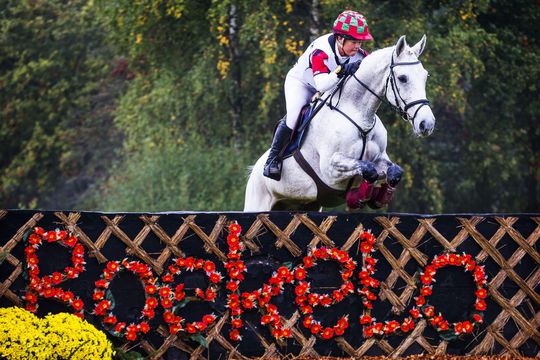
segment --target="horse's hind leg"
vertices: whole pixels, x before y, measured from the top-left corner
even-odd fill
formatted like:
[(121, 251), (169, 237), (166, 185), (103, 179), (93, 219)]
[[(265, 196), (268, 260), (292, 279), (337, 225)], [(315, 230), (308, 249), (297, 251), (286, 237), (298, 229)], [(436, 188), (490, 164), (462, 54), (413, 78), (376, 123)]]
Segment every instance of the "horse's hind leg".
[(249, 212), (270, 211), (275, 200), (271, 193), (268, 190), (262, 178), (262, 170), (255, 165), (250, 175), (247, 183), (245, 195), (244, 210), (242, 211)]

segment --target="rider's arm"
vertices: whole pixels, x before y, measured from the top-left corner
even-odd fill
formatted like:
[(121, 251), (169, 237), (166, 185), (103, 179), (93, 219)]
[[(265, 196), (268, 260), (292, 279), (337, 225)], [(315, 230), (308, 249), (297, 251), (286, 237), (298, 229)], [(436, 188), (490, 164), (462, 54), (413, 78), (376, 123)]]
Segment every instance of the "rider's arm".
[(321, 50), (317, 49), (313, 53), (311, 57), (311, 61), (314, 81), (315, 85), (317, 91), (324, 92), (332, 88), (338, 81), (338, 77), (336, 71), (340, 69), (339, 67), (335, 70), (331, 72), (326, 63), (327, 58), (328, 60), (328, 55)]

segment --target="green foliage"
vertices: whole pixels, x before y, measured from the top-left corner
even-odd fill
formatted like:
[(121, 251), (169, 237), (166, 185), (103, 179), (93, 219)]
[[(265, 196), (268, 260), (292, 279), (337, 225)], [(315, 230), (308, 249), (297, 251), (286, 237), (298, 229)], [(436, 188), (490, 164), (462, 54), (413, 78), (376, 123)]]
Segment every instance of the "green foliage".
[(125, 351), (120, 348), (115, 347), (114, 350), (115, 354), (113, 358), (115, 360), (146, 360), (147, 358), (139, 352), (131, 350), (132, 351)]
[(205, 18), (208, 5), (207, 1), (198, 2), (182, 0), (117, 0), (113, 1), (97, 0), (96, 4), (109, 28), (108, 37), (121, 53), (129, 54), (130, 58), (142, 65), (152, 64), (156, 66), (168, 65), (175, 66), (184, 71), (189, 69), (199, 46), (203, 45), (208, 34), (208, 24)]
[(177, 142), (173, 139), (166, 139), (163, 145), (145, 145), (136, 153), (127, 158), (125, 163), (115, 168), (93, 204), (86, 206), (113, 211), (142, 211), (209, 210), (236, 210), (242, 207), (247, 170), (247, 151), (219, 145), (202, 146), (195, 141)]
[(88, 124), (86, 117), (90, 111), (90, 99), (96, 92), (98, 84), (106, 73), (105, 54), (101, 45), (100, 28), (86, 2), (81, 0), (68, 2), (56, 0), (43, 2), (17, 1), (3, 1), (0, 6), (0, 49), (0, 78), (2, 111), (0, 115), (0, 140), (2, 147), (0, 154), (0, 204), (4, 207), (33, 207), (45, 205), (55, 194), (56, 187), (62, 186), (82, 170), (81, 156), (90, 154), (79, 147), (82, 142), (78, 137)]
[[(458, 194), (459, 198), (457, 209), (463, 210), (481, 203), (486, 211), (521, 209), (525, 211), (538, 211), (540, 207), (538, 199), (540, 174), (538, 165), (540, 161), (540, 132), (537, 125), (540, 113), (540, 100), (537, 87), (540, 77), (538, 66), (540, 55), (536, 25), (540, 17), (537, 5), (535, 10), (528, 2), (493, 1), (491, 7), (479, 16), (479, 24), (496, 39), (487, 47), (482, 48), (480, 54), (486, 69), (482, 76), (475, 79), (471, 84), (469, 99), (471, 106), (471, 117), (474, 121), (464, 122), (461, 132), (464, 136), (459, 148), (462, 169), (467, 176), (460, 185)], [(517, 22), (508, 21), (511, 17), (520, 18)]]

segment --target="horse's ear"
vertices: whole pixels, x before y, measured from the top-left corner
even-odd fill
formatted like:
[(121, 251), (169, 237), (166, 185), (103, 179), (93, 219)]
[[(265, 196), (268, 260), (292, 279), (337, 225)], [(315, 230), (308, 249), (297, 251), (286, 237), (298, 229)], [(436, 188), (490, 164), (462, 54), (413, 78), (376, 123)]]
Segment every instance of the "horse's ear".
[(402, 35), (399, 39), (396, 45), (395, 52), (396, 50), (396, 57), (399, 57), (400, 55), (407, 46), (406, 37), (405, 35)]
[(410, 49), (416, 54), (417, 58), (418, 57), (421, 55), (425, 48), (426, 40), (427, 40), (427, 36), (424, 34), (421, 40)]

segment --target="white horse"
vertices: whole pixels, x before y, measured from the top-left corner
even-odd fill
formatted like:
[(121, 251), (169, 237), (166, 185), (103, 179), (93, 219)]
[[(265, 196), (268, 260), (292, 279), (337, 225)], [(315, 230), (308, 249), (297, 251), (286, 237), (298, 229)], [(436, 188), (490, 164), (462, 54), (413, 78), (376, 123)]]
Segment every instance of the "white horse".
[[(375, 114), (382, 101), (390, 103), (412, 126), (414, 134), (418, 136), (429, 136), (434, 129), (435, 119), (431, 109), (427, 104), (425, 87), (428, 75), (418, 58), (425, 48), (426, 35), (415, 46), (409, 47), (403, 35), (394, 46), (375, 51), (365, 58), (356, 73), (345, 81), (342, 87), (340, 97), (323, 94), (322, 98), (330, 98), (310, 122), (309, 129), (301, 148), (301, 153), (306, 161), (322, 181), (328, 187), (344, 193), (350, 184), (350, 180), (354, 178), (356, 184), (361, 178), (366, 179), (371, 183), (377, 179), (385, 179), (394, 186), (399, 182), (402, 172), (400, 167), (392, 163), (386, 152), (387, 144), (387, 132), (381, 121)], [(252, 168), (246, 188), (244, 211), (257, 212), (275, 210), (321, 210), (321, 203), (318, 199), (321, 186), (316, 184), (315, 180), (303, 170), (295, 158), (291, 157), (285, 159), (283, 163), (281, 181), (276, 181), (263, 176), (263, 167), (268, 154), (268, 150), (258, 160)], [(337, 202), (343, 204), (345, 199), (336, 195)]]

